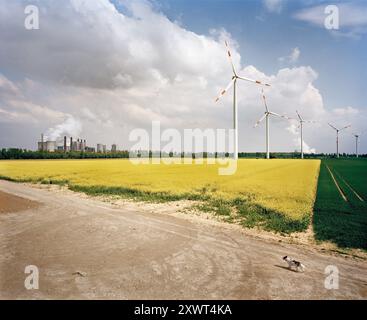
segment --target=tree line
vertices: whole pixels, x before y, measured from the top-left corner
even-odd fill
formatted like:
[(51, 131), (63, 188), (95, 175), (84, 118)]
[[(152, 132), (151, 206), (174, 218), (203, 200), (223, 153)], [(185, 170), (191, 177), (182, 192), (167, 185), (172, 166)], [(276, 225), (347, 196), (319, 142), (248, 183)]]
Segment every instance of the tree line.
[[(59, 151), (54, 152), (40, 151), (33, 151), (25, 149), (11, 148), (3, 148), (0, 153), (0, 159), (69, 159), (97, 159), (101, 158), (105, 159), (110, 158), (129, 158), (129, 150), (120, 151), (103, 153), (76, 151), (67, 152)], [(167, 153), (163, 152), (155, 152), (149, 151), (143, 152), (137, 151), (133, 153), (133, 157), (147, 157), (151, 158), (154, 154), (155, 157), (184, 157), (190, 156), (194, 159), (197, 158), (209, 158), (230, 157), (229, 153), (209, 153), (205, 152), (200, 154), (176, 153), (171, 152)], [(297, 152), (275, 152), (270, 155), (271, 158), (286, 159), (295, 159), (300, 158), (300, 154)], [(266, 152), (252, 152), (246, 153), (242, 152), (237, 155), (241, 158), (257, 158), (261, 159), (266, 157)], [(310, 159), (336, 158), (336, 154), (329, 154), (319, 153), (317, 154), (305, 154), (304, 157)], [(344, 153), (339, 155), (344, 158), (355, 158), (355, 154), (348, 154)], [(358, 156), (362, 158), (367, 158), (366, 154)]]
[(25, 149), (9, 148), (8, 149), (2, 148), (0, 155), (0, 159), (84, 159), (107, 158), (129, 158), (129, 151), (122, 151), (103, 153), (88, 152), (78, 151), (65, 152), (59, 151), (54, 152), (40, 151), (33, 151)]

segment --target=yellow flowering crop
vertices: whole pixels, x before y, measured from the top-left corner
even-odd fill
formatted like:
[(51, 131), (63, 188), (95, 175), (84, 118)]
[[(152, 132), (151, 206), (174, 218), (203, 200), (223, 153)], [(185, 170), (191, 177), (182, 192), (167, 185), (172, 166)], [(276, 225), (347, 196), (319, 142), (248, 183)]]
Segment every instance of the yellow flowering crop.
[(205, 194), (216, 199), (232, 200), (238, 198), (246, 199), (267, 208), (275, 210), (294, 219), (299, 219), (312, 212), (315, 197), (320, 161), (316, 160), (239, 159), (237, 172), (233, 175), (223, 176), (218, 175), (218, 165), (181, 164), (167, 165), (163, 164), (133, 165), (128, 159), (89, 159), (87, 160), (18, 160), (0, 161), (0, 176), (16, 180), (39, 181), (43, 180), (64, 181), (72, 185), (89, 186), (124, 187), (142, 191), (159, 192), (165, 192), (176, 195), (185, 194)]

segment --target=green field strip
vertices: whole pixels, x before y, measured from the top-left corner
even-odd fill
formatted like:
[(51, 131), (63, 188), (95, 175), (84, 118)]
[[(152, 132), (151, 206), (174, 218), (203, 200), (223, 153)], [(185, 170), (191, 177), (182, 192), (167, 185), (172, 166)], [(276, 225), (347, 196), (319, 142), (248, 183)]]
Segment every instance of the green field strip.
[[(367, 200), (367, 163), (366, 159), (355, 159), (351, 160), (328, 160), (327, 162), (334, 172), (337, 171), (358, 194), (362, 199)], [(353, 193), (353, 197), (355, 196)]]
[[(316, 201), (314, 206), (313, 223), (314, 236), (316, 241), (330, 241), (340, 247), (347, 248), (359, 248), (367, 251), (367, 207), (365, 201), (361, 201), (347, 184), (355, 190), (362, 199), (366, 197), (366, 185), (364, 182), (367, 175), (367, 161), (343, 160), (332, 159), (323, 161), (321, 165), (317, 191)], [(348, 200), (346, 201), (341, 197), (339, 189), (336, 186), (335, 181)]]
[(364, 202), (364, 200), (354, 189), (340, 174), (339, 172), (334, 169), (334, 171), (336, 174), (353, 193), (360, 201)]
[(352, 214), (357, 211), (359, 211), (360, 207), (363, 206), (364, 202), (360, 201), (353, 192), (345, 183), (336, 173), (334, 169), (333, 173), (340, 187), (343, 191), (345, 195), (348, 200), (345, 204), (349, 207), (348, 211), (351, 215)]
[(331, 170), (327, 164), (326, 163), (326, 168), (327, 168), (334, 183), (341, 196), (345, 202), (348, 202), (348, 200), (345, 194), (339, 185), (334, 176)]
[(339, 212), (350, 213), (350, 207), (349, 203), (344, 200), (340, 195), (339, 191), (336, 187), (328, 170), (325, 163), (323, 162), (320, 167), (320, 171), (317, 190), (316, 199), (314, 206), (314, 211), (333, 212)]

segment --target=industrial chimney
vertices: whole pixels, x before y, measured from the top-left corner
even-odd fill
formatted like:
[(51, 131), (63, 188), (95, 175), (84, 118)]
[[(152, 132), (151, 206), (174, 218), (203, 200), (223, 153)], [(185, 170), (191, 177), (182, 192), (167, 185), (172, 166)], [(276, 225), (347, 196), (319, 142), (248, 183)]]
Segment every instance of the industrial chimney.
[(70, 137), (70, 151), (73, 151), (73, 139), (74, 138)]
[(41, 137), (41, 151), (44, 151), (44, 135), (42, 132)]
[(64, 136), (64, 152), (68, 151), (67, 150), (67, 138), (68, 137)]

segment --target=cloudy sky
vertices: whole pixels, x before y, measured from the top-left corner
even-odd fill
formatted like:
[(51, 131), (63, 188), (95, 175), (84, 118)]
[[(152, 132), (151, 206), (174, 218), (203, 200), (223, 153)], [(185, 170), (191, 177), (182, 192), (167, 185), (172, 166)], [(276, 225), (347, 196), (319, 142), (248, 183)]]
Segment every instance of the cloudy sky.
[[(339, 7), (339, 30), (327, 30), (324, 25), (325, 15), (324, 11), (329, 2), (308, 0), (301, 1), (279, 0), (248, 1), (242, 0), (164, 0), (160, 1), (96, 0), (52, 0), (14, 1), (0, 0), (0, 147), (18, 147), (34, 149), (42, 131), (51, 139), (58, 139), (65, 134), (87, 139), (89, 145), (115, 143), (121, 148), (130, 148), (129, 133), (136, 128), (151, 128), (151, 121), (160, 121), (162, 128), (230, 128), (232, 124), (231, 93), (215, 104), (214, 99), (231, 78), (231, 69), (226, 55), (224, 40), (228, 41), (232, 49), (232, 56), (239, 74), (269, 82), (272, 86), (265, 91), (270, 110), (294, 117), (296, 109), (307, 119), (318, 120), (318, 124), (307, 124), (304, 131), (306, 150), (321, 152), (335, 152), (335, 134), (326, 122), (341, 127), (351, 123), (353, 130), (343, 132), (341, 139), (341, 152), (354, 152), (354, 138), (352, 132), (363, 132), (366, 126), (367, 98), (367, 3), (363, 1), (332, 1)], [(256, 129), (252, 127), (264, 112), (259, 87), (250, 83), (240, 82), (238, 88), (240, 151), (264, 151), (265, 130), (263, 124)], [(274, 118), (271, 122), (271, 151), (293, 151), (299, 148), (297, 124)], [(31, 3), (39, 8), (39, 30), (25, 29), (25, 7)], [(367, 152), (367, 130), (359, 145), (362, 152)]]

